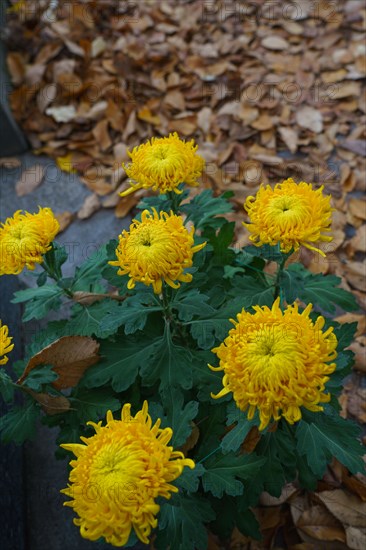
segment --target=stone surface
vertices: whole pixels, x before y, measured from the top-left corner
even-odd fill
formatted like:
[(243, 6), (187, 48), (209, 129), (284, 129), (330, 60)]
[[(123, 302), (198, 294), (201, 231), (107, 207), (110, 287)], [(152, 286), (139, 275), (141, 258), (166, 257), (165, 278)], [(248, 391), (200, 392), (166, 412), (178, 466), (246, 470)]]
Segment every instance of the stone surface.
[[(95, 543), (81, 539), (78, 528), (71, 523), (74, 515), (71, 509), (62, 505), (66, 498), (58, 492), (67, 485), (67, 461), (56, 460), (54, 456), (57, 431), (40, 425), (35, 440), (26, 444), (23, 449), (10, 446), (2, 446), (0, 462), (4, 473), (0, 478), (0, 510), (3, 521), (0, 533), (0, 547), (4, 550), (62, 550), (66, 548), (74, 550), (101, 550), (111, 546), (101, 543)], [(18, 209), (36, 212), (39, 206), (50, 206), (56, 213), (66, 211), (77, 212), (89, 192), (75, 174), (62, 173), (51, 160), (27, 153), (20, 156), (22, 167), (15, 169), (0, 168), (0, 220), (4, 221)], [(128, 227), (131, 218), (121, 220), (114, 217), (112, 210), (101, 210), (86, 220), (75, 221), (55, 239), (64, 245), (73, 253), (64, 266), (65, 275), (72, 275), (76, 267), (102, 244), (118, 236), (122, 229)], [(8, 324), (16, 345), (8, 363), (21, 356), (21, 342), (28, 341), (38, 324), (21, 324), (20, 308), (10, 303), (13, 292), (22, 286), (35, 284), (35, 278), (25, 270), (19, 277), (6, 276), (0, 277), (1, 307), (1, 319)], [(15, 185), (23, 169), (42, 164), (45, 168), (45, 177), (43, 183), (29, 195), (18, 197), (15, 192)], [(139, 544), (136, 549), (146, 547)]]

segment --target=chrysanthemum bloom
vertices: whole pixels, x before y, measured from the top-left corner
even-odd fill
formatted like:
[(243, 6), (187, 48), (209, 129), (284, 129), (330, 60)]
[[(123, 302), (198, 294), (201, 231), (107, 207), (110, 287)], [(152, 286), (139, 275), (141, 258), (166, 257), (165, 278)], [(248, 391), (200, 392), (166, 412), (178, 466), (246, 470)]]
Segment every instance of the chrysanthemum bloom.
[(130, 182), (132, 187), (121, 193), (121, 196), (125, 196), (141, 188), (152, 188), (154, 191), (159, 190), (160, 194), (170, 191), (180, 194), (181, 192), (178, 188), (179, 183), (184, 183), (189, 186), (198, 186), (197, 178), (201, 176), (204, 166), (204, 160), (196, 152), (198, 146), (194, 144), (194, 140), (187, 142), (179, 139), (177, 133), (172, 133), (168, 137), (160, 138), (152, 138), (146, 143), (134, 148), (132, 152), (128, 152), (132, 162), (123, 166), (128, 176), (137, 183)]
[(115, 420), (110, 410), (107, 414), (107, 424), (88, 422), (97, 432), (91, 438), (80, 437), (85, 444), (64, 444), (60, 446), (73, 452), (77, 458), (70, 463), (72, 469), (68, 488), (60, 491), (74, 499), (63, 504), (72, 507), (79, 517), (74, 520), (84, 538), (94, 541), (101, 537), (114, 546), (123, 546), (128, 541), (132, 527), (141, 541), (147, 544), (151, 530), (157, 526), (156, 515), (161, 507), (154, 500), (159, 497), (170, 498), (172, 492), (177, 492), (178, 488), (170, 483), (181, 475), (185, 466), (195, 468), (195, 463), (180, 452), (167, 445), (172, 436), (172, 428), (160, 429), (160, 418), (152, 427), (152, 420), (148, 413), (148, 405), (145, 401), (141, 410), (132, 418), (130, 412), (131, 404), (124, 404), (120, 420)]
[(8, 358), (5, 354), (11, 352), (15, 345), (11, 343), (12, 337), (9, 337), (8, 332), (8, 328), (6, 325), (2, 325), (1, 319), (0, 321), (0, 365), (4, 365), (8, 362)]
[(330, 205), (330, 196), (323, 195), (323, 186), (317, 190), (312, 190), (312, 185), (301, 181), (298, 185), (290, 178), (278, 184), (273, 189), (269, 185), (261, 187), (255, 197), (249, 196), (246, 200), (244, 207), (248, 214), (251, 223), (242, 223), (251, 233), (250, 239), (257, 247), (264, 244), (275, 245), (280, 243), (281, 252), (288, 253), (291, 249), (298, 250), (301, 245), (309, 249), (316, 251), (325, 256), (324, 252), (310, 244), (321, 241), (330, 242), (334, 237), (323, 234), (330, 231), (332, 209)]
[(153, 209), (152, 215), (147, 209), (142, 212), (141, 221), (134, 219), (129, 232), (124, 229), (119, 238), (119, 245), (116, 251), (118, 260), (109, 262), (110, 265), (119, 266), (118, 275), (128, 274), (130, 278), (127, 286), (131, 290), (138, 281), (148, 285), (152, 285), (155, 293), (159, 294), (162, 289), (163, 280), (173, 288), (177, 288), (181, 285), (176, 281), (187, 282), (192, 281), (192, 275), (183, 273), (184, 269), (192, 266), (194, 253), (202, 249), (206, 243), (194, 246), (194, 226), (188, 231), (184, 225), (183, 220), (180, 216), (163, 212), (159, 214)]
[(40, 208), (38, 213), (32, 214), (19, 210), (15, 212), (12, 218), (8, 218), (0, 227), (0, 275), (7, 274), (18, 274), (26, 267), (33, 271), (36, 263), (42, 263), (44, 254), (51, 248), (51, 244), (60, 227), (58, 222), (50, 208)]
[(235, 326), (221, 345), (212, 350), (220, 360), (220, 366), (211, 370), (224, 371), (223, 382), (224, 388), (213, 398), (220, 398), (231, 392), (238, 408), (244, 411), (248, 409), (248, 419), (252, 419), (258, 409), (260, 420), (260, 430), (264, 429), (272, 418), (277, 421), (282, 415), (291, 425), (301, 419), (301, 406), (314, 412), (323, 410), (319, 404), (330, 401), (330, 395), (323, 393), (330, 374), (335, 370), (336, 364), (329, 362), (336, 358), (337, 340), (332, 327), (322, 332), (325, 321), (320, 315), (314, 323), (310, 318), (311, 305), (310, 303), (300, 315), (297, 304), (288, 306), (284, 312), (280, 309), (279, 297), (271, 308), (254, 306), (255, 314), (243, 311), (237, 315), (238, 322), (231, 320)]

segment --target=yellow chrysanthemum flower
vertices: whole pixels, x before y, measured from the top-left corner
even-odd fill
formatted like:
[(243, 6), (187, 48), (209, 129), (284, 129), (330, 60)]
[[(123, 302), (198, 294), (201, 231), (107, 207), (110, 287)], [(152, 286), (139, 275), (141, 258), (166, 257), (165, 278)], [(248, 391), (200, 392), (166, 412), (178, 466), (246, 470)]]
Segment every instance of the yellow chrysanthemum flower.
[(123, 167), (130, 178), (137, 183), (130, 182), (132, 186), (120, 195), (125, 196), (141, 188), (152, 188), (155, 192), (157, 189), (161, 193), (172, 191), (179, 194), (178, 185), (184, 183), (189, 186), (198, 186), (197, 180), (202, 174), (204, 166), (204, 160), (196, 152), (198, 146), (194, 144), (194, 140), (187, 142), (179, 139), (177, 133), (172, 133), (168, 137), (160, 138), (152, 138), (146, 143), (134, 148), (132, 152), (128, 152), (132, 162), (127, 165), (123, 164)]
[(242, 223), (251, 233), (250, 239), (257, 247), (264, 244), (275, 245), (280, 243), (281, 252), (288, 253), (292, 249), (297, 250), (302, 245), (325, 256), (324, 252), (310, 244), (320, 241), (330, 242), (334, 237), (322, 234), (330, 231), (332, 209), (330, 205), (330, 197), (322, 194), (323, 186), (317, 190), (312, 190), (312, 185), (304, 182), (297, 184), (290, 178), (278, 184), (273, 189), (269, 185), (261, 187), (255, 197), (249, 196), (246, 200), (244, 207), (248, 214), (251, 223)]
[(32, 214), (19, 210), (15, 212), (12, 218), (8, 218), (0, 227), (0, 275), (7, 274), (18, 274), (26, 267), (33, 271), (36, 263), (42, 263), (44, 254), (51, 248), (51, 243), (58, 232), (60, 227), (58, 222), (50, 208), (43, 208), (39, 207), (39, 213)]
[(8, 329), (7, 325), (2, 325), (1, 318), (0, 321), (0, 365), (4, 365), (8, 362), (8, 358), (5, 354), (11, 352), (15, 345), (11, 343), (12, 337), (9, 337), (8, 333)]
[(148, 405), (145, 401), (141, 410), (132, 418), (130, 412), (131, 404), (124, 404), (120, 420), (115, 420), (110, 410), (107, 414), (107, 424), (88, 422), (97, 432), (91, 438), (80, 437), (85, 444), (64, 444), (60, 446), (73, 452), (77, 458), (71, 462), (72, 469), (68, 488), (61, 491), (74, 500), (63, 503), (73, 508), (80, 518), (73, 519), (84, 538), (94, 541), (101, 537), (114, 546), (123, 546), (128, 541), (132, 527), (141, 541), (147, 544), (151, 530), (157, 526), (156, 516), (160, 508), (155, 499), (159, 497), (170, 498), (172, 492), (177, 492), (178, 488), (170, 484), (181, 475), (185, 466), (195, 468), (195, 463), (180, 452), (167, 445), (172, 436), (172, 428), (160, 429), (160, 418), (153, 426), (148, 411)]
[(212, 350), (220, 359), (219, 367), (209, 367), (213, 370), (224, 371), (223, 382), (224, 388), (213, 398), (219, 398), (231, 392), (239, 409), (246, 411), (249, 406), (248, 419), (252, 419), (257, 408), (260, 416), (260, 430), (264, 429), (272, 418), (277, 421), (282, 415), (291, 425), (301, 419), (300, 406), (315, 412), (323, 410), (319, 404), (330, 401), (330, 395), (323, 393), (330, 374), (335, 370), (336, 364), (329, 362), (336, 358), (337, 339), (331, 327), (322, 332), (325, 322), (323, 317), (319, 316), (314, 324), (309, 315), (313, 305), (309, 304), (300, 315), (297, 304), (289, 306), (282, 313), (279, 297), (271, 308), (254, 306), (255, 314), (243, 311), (237, 315), (238, 322), (231, 320), (235, 326), (222, 344)]
[(158, 212), (153, 208), (153, 215), (147, 210), (142, 211), (141, 222), (134, 218), (129, 231), (124, 230), (119, 237), (119, 245), (116, 251), (118, 261), (110, 261), (109, 265), (119, 266), (118, 275), (128, 274), (130, 278), (127, 286), (131, 290), (138, 281), (148, 285), (152, 285), (155, 293), (159, 294), (162, 289), (163, 280), (173, 288), (177, 288), (181, 285), (176, 281), (187, 282), (192, 281), (192, 275), (183, 273), (184, 269), (192, 266), (194, 253), (202, 249), (207, 243), (194, 246), (194, 227), (192, 226), (189, 232), (184, 225), (182, 217), (172, 213)]

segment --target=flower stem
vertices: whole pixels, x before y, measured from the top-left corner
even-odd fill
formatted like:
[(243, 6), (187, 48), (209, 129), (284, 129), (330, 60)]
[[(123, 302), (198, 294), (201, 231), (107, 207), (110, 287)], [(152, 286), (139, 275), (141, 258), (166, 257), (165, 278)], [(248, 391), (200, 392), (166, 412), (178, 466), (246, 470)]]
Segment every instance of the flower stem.
[(280, 298), (280, 302), (282, 302), (281, 282), (281, 278), (285, 265), (286, 261), (288, 257), (287, 254), (285, 257), (285, 254), (282, 258), (277, 271), (276, 278), (274, 286), (275, 288), (274, 296), (274, 300), (276, 300), (279, 296)]
[(185, 339), (185, 335), (184, 335), (182, 330), (183, 328), (181, 323), (177, 319), (175, 315), (174, 315), (170, 306), (171, 299), (167, 291), (168, 290), (167, 286), (163, 282), (161, 297), (163, 308), (163, 313), (166, 324), (170, 324), (173, 330), (172, 335), (178, 334), (182, 339)]
[(40, 265), (46, 272), (50, 278), (52, 278), (68, 297), (73, 297), (73, 293), (70, 289), (66, 288), (61, 284), (62, 278), (62, 272), (60, 266), (58, 266), (56, 261), (55, 252), (53, 244), (51, 248), (44, 256), (43, 261)]
[(176, 193), (173, 191), (168, 191), (167, 194), (167, 196), (171, 203), (171, 208), (174, 214), (179, 214), (179, 208), (181, 200), (180, 195)]

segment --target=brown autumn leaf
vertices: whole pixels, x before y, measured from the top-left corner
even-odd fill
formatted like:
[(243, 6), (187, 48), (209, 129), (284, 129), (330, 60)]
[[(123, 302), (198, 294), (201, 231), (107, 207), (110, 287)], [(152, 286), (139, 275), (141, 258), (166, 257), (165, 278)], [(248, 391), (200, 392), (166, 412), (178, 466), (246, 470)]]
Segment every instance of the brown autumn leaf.
[(296, 131), (294, 129), (285, 127), (279, 127), (278, 130), (281, 138), (284, 142), (285, 144), (291, 152), (291, 153), (295, 153), (297, 151), (298, 145), (298, 135)]
[(200, 433), (199, 430), (198, 426), (193, 422), (191, 422), (192, 431), (190, 435), (187, 439), (186, 442), (178, 449), (186, 456), (188, 455), (187, 454), (196, 444), (199, 438)]
[(355, 361), (354, 365), (354, 369), (361, 372), (366, 373), (366, 346), (359, 340), (361, 339), (356, 339), (356, 341), (352, 342), (349, 348), (355, 354), (354, 361)]
[(30, 359), (23, 373), (17, 382), (19, 385), (23, 382), (31, 370), (39, 365), (52, 365), (54, 371), (58, 374), (58, 379), (51, 384), (57, 389), (75, 387), (78, 382), (87, 368), (99, 361), (100, 357), (98, 353), (99, 349), (99, 343), (91, 337), (81, 336), (66, 336), (57, 340), (48, 346), (44, 348)]
[(253, 451), (260, 440), (261, 438), (261, 434), (256, 426), (253, 426), (250, 430), (241, 446), (241, 451), (244, 452), (249, 453)]
[(119, 197), (119, 200), (115, 208), (115, 216), (118, 218), (122, 218), (126, 216), (135, 205), (139, 202), (140, 198), (137, 194), (136, 192), (125, 197)]
[(318, 110), (309, 106), (305, 106), (300, 108), (300, 109), (296, 111), (296, 120), (299, 125), (303, 128), (310, 130), (318, 134), (318, 133), (322, 132), (323, 128), (323, 120), (322, 113)]
[(16, 192), (19, 197), (27, 195), (37, 188), (42, 182), (44, 178), (45, 172), (44, 166), (40, 165), (35, 165), (26, 169), (22, 172), (20, 177), (16, 184), (15, 188)]
[(83, 204), (78, 213), (77, 216), (80, 219), (85, 219), (89, 218), (92, 214), (99, 210), (101, 206), (101, 203), (99, 199), (97, 194), (93, 193), (95, 194), (90, 195), (85, 199)]
[(296, 524), (297, 529), (316, 540), (325, 541), (335, 541), (346, 542), (346, 538), (345, 531), (342, 525), (324, 506), (318, 505), (314, 505), (302, 513)]
[(108, 129), (109, 123), (107, 119), (99, 121), (93, 129), (92, 133), (100, 147), (101, 151), (106, 151), (112, 144)]
[(0, 167), (4, 167), (6, 169), (10, 169), (17, 168), (21, 166), (21, 162), (18, 158), (14, 157), (0, 157)]
[(366, 527), (361, 528), (357, 528), (349, 525), (346, 529), (346, 537), (347, 547), (353, 550), (364, 550), (365, 546), (366, 536)]
[(64, 396), (55, 396), (45, 393), (39, 393), (29, 390), (28, 393), (39, 403), (46, 414), (50, 415), (59, 414), (70, 410), (71, 404), (69, 400)]
[(266, 36), (262, 41), (262, 45), (266, 48), (272, 50), (283, 50), (288, 48), (289, 46), (288, 42), (283, 38), (281, 36), (275, 35), (271, 35), (273, 36)]
[(350, 198), (348, 205), (350, 211), (354, 216), (363, 220), (366, 220), (366, 200), (354, 198)]
[(366, 317), (364, 314), (352, 313), (344, 313), (344, 314), (337, 316), (334, 320), (340, 323), (350, 323), (357, 322), (357, 331), (355, 335), (355, 337), (359, 336), (365, 333), (366, 331)]
[(323, 503), (335, 518), (336, 518), (343, 524), (355, 527), (364, 527), (366, 524), (366, 502), (363, 502), (358, 496), (349, 493), (341, 489), (337, 489), (332, 491), (323, 491), (316, 496), (323, 502)]
[(73, 220), (75, 216), (72, 212), (66, 211), (63, 212), (55, 214), (55, 216), (58, 221), (60, 225), (59, 233), (63, 232), (70, 224)]
[(119, 296), (118, 291), (114, 291), (109, 293), (97, 293), (82, 291), (77, 291), (73, 293), (72, 298), (74, 301), (83, 305), (90, 305), (105, 298), (114, 299), (118, 301), (124, 301), (125, 297)]

